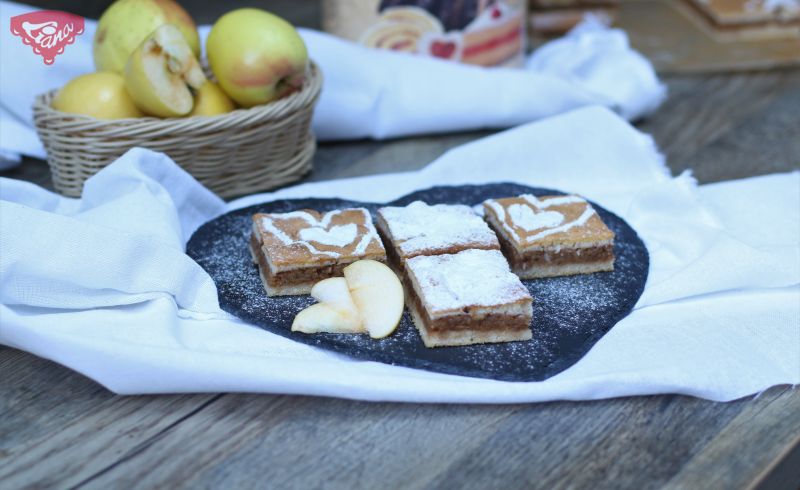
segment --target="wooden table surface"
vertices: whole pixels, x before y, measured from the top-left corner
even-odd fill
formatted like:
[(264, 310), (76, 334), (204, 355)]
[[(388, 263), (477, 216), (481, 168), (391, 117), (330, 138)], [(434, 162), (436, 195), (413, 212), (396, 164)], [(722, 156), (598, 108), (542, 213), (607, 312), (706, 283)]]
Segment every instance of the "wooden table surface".
[[(675, 394), (584, 402), (561, 402), (515, 405), (433, 405), (360, 402), (304, 396), (225, 394), (153, 396), (116, 396), (96, 383), (57, 364), (0, 345), (0, 488), (468, 488), (797, 488), (800, 484), (800, 391), (782, 385), (757, 396), (729, 403), (714, 403)], [(654, 135), (674, 174), (690, 168), (702, 183), (800, 169), (800, 70), (730, 75), (665, 77), (671, 96), (661, 110), (637, 126)], [(489, 133), (483, 132), (376, 142), (322, 144), (310, 181), (420, 168), (448, 149)], [(272, 2), (273, 9), (299, 24), (316, 25), (319, 13), (315, 2), (287, 2)], [(19, 168), (0, 174), (50, 186), (46, 164), (28, 159)], [(104, 2), (86, 2), (98, 9)]]

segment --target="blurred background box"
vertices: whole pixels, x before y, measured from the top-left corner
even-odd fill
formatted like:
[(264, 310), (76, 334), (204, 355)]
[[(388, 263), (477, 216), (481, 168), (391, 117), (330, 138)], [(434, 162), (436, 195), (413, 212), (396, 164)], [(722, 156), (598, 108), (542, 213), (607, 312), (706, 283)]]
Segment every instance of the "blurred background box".
[(323, 27), (326, 31), (349, 40), (371, 47), (413, 53), (482, 66), (521, 66), (524, 60), (527, 33), (526, 24), (527, 0), (322, 0)]
[[(693, 0), (622, 0), (616, 25), (626, 30), (634, 47), (648, 57), (660, 73), (708, 73), (780, 68), (800, 65), (800, 10), (789, 18), (785, 10), (763, 10), (771, 4), (800, 5), (800, 0), (783, 0), (771, 3), (767, 0), (711, 0), (704, 2)], [(709, 13), (715, 5), (728, 14), (718, 14), (715, 22)], [(751, 9), (749, 17), (730, 13), (735, 6), (742, 12)]]
[(537, 41), (544, 41), (564, 34), (581, 22), (588, 13), (605, 25), (612, 25), (617, 18), (619, 7), (619, 0), (529, 0), (529, 9), (528, 24), (530, 37)]

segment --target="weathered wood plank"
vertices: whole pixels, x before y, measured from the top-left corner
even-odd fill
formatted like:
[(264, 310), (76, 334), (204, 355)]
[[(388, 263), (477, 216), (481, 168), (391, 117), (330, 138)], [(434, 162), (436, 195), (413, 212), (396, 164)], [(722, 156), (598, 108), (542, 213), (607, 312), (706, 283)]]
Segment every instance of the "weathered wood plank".
[(422, 136), (384, 141), (364, 141), (320, 144), (314, 160), (314, 168), (309, 180), (316, 181), (397, 172), (414, 171), (422, 168), (452, 148), (475, 140), (492, 133), (490, 130), (442, 135)]
[(785, 172), (800, 169), (800, 71), (796, 71), (791, 77), (795, 83), (775, 93), (770, 103), (742, 119), (736, 126), (716, 140), (691, 154), (675, 160), (672, 167), (676, 170), (691, 169), (701, 183), (729, 179), (741, 178), (778, 172)]
[[(773, 464), (788, 456), (791, 448), (797, 450), (800, 445), (800, 393), (795, 389), (787, 388), (770, 390), (749, 403), (744, 404), (741, 411), (691, 460), (671, 478), (667, 487), (676, 489), (685, 488), (696, 482), (703, 481), (706, 488), (732, 488), (745, 485), (754, 485), (765, 479)], [(732, 467), (727, 471), (719, 471), (719, 461), (729, 461)], [(795, 486), (800, 484), (800, 465), (794, 470)]]
[[(362, 403), (343, 400), (303, 397), (283, 397), (277, 401), (270, 397), (243, 395), (228, 395), (155, 441), (149, 449), (88, 483), (85, 488), (106, 488), (111, 484), (137, 488), (170, 487), (179, 482), (184, 486), (208, 488), (249, 488), (268, 482), (271, 488), (317, 488), (323, 486), (334, 488), (402, 488), (419, 479), (436, 473), (442, 461), (448, 461), (453, 453), (479, 444), (491, 434), (495, 423), (518, 408), (512, 406), (486, 407), (387, 404)], [(197, 434), (203, 434), (204, 445), (195, 447), (185, 443)], [(152, 468), (146, 475), (140, 475), (139, 468)], [(169, 464), (160, 463), (168, 453), (171, 460)]]
[[(434, 488), (446, 484), (462, 488), (487, 488), (500, 477), (505, 481), (520, 482), (525, 488), (658, 488), (666, 482), (699, 452), (715, 434), (725, 429), (742, 409), (752, 406), (763, 407), (774, 394), (760, 400), (743, 400), (728, 404), (719, 404), (678, 396), (665, 396), (581, 403), (560, 403), (529, 407), (504, 420), (490, 440), (475, 451), (465, 453), (451, 464), (451, 468), (437, 477), (427, 488)], [(749, 457), (747, 451), (715, 459), (715, 471), (731, 474), (733, 481), (746, 481), (748, 476), (738, 462)], [(704, 480), (687, 481), (687, 488), (697, 488)]]
[(70, 487), (108, 467), (163, 431), (176, 424), (219, 395), (122, 397), (114, 395), (91, 380), (53, 363), (16, 350), (0, 347), (0, 431), (0, 487), (7, 489), (26, 488)]
[[(796, 133), (800, 118), (795, 107), (800, 88), (800, 69), (700, 77), (672, 77), (667, 79), (671, 95), (657, 113), (638, 126), (644, 131), (652, 134), (667, 158), (667, 162), (674, 174), (689, 168), (695, 169), (703, 182), (741, 178), (748, 175), (787, 170), (788, 164), (775, 163), (773, 149), (776, 143), (782, 152), (792, 154), (800, 137)], [(795, 131), (794, 144), (787, 140), (777, 141), (776, 135), (791, 135), (791, 128)], [(736, 157), (744, 147), (748, 148), (746, 159)], [(713, 153), (704, 153), (709, 145), (717, 145)], [(743, 135), (753, 135), (744, 142), (740, 141)]]
[[(523, 406), (428, 406), (366, 403), (290, 396), (277, 402), (271, 397), (228, 395), (156, 439), (149, 447), (88, 482), (85, 488), (107, 488), (110, 484), (140, 488), (182, 486), (209, 488), (250, 488), (266, 481), (276, 488), (377, 488), (494, 488), (658, 488), (695, 461), (711, 461), (714, 473), (726, 476), (715, 482), (702, 472), (687, 474), (681, 485), (686, 487), (729, 488), (754, 480), (762, 464), (749, 462), (753, 454), (740, 449), (751, 441), (750, 435), (777, 421), (772, 417), (748, 417), (745, 425), (737, 422), (742, 411), (757, 413), (771, 406), (785, 425), (800, 423), (797, 413), (787, 416), (800, 401), (799, 393), (776, 387), (758, 399), (719, 404), (678, 396), (651, 397), (580, 403), (568, 402)], [(791, 431), (774, 431), (764, 458), (773, 457), (792, 443)], [(717, 434), (725, 434), (729, 441), (740, 446), (739, 452), (713, 453)], [(188, 443), (198, 434), (203, 434), (203, 447)], [(710, 456), (703, 455), (707, 447), (711, 448)], [(141, 468), (150, 468), (145, 476)]]

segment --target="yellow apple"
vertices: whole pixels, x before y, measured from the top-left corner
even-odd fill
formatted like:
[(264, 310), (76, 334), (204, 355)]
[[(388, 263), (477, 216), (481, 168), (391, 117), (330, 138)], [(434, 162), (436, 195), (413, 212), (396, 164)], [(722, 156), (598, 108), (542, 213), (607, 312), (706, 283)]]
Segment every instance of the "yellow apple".
[(400, 322), (404, 307), (404, 293), (402, 285), (395, 273), (385, 264), (372, 260), (359, 260), (345, 267), (343, 272), (354, 303), (359, 312), (364, 326), (372, 338), (382, 338), (392, 334)]
[(308, 61), (307, 49), (304, 42), (292, 25), (281, 18), (265, 11), (252, 8), (245, 8), (232, 11), (222, 16), (213, 26), (207, 40), (206, 47), (209, 64), (222, 89), (240, 106), (248, 107), (269, 102), (302, 88)]
[(122, 73), (130, 55), (156, 28), (167, 23), (175, 25), (180, 31), (196, 57), (200, 57), (200, 42), (195, 23), (189, 15), (179, 4), (172, 0), (116, 0), (100, 17), (94, 37), (93, 54), (96, 70), (101, 71), (111, 71)]
[(115, 119), (139, 117), (143, 116), (126, 90), (123, 77), (119, 74), (108, 72), (97, 72), (79, 76), (73, 79), (60, 89), (52, 103), (53, 108), (63, 112), (86, 115), (102, 119)]
[(196, 91), (194, 107), (189, 116), (211, 116), (226, 113), (234, 110), (236, 106), (218, 85), (209, 81), (204, 84)]
[(191, 112), (194, 106), (194, 96), (191, 89), (199, 89), (208, 82), (197, 60), (179, 30), (171, 24), (164, 24), (156, 29), (131, 55), (125, 67), (124, 76), (127, 89), (137, 106), (145, 113), (161, 117), (185, 116)]

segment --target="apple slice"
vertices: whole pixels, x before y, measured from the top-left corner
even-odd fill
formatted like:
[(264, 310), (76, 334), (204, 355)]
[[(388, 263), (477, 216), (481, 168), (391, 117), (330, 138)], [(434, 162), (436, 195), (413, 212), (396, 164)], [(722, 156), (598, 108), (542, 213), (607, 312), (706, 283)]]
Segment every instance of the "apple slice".
[(338, 333), (362, 333), (366, 332), (355, 304), (351, 296), (347, 283), (343, 277), (324, 279), (314, 285), (310, 294), (320, 303), (312, 305), (298, 313), (293, 322), (291, 330), (306, 333), (317, 333), (321, 332)]
[(360, 314), (364, 326), (372, 338), (383, 338), (393, 333), (400, 321), (404, 306), (404, 294), (401, 282), (392, 270), (383, 263), (372, 260), (361, 260), (351, 264), (344, 269), (344, 275), (353, 300)]
[(125, 67), (124, 74), (127, 89), (137, 106), (145, 113), (161, 117), (175, 117), (188, 115), (194, 106), (194, 97), (190, 88), (199, 90), (207, 81), (197, 59), (178, 28), (170, 24), (164, 24), (156, 29), (131, 55)]

